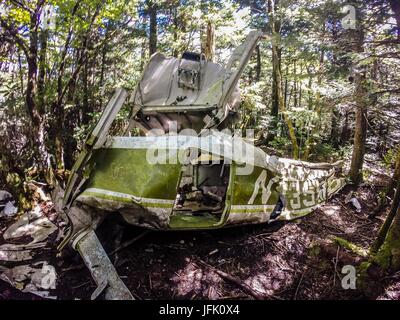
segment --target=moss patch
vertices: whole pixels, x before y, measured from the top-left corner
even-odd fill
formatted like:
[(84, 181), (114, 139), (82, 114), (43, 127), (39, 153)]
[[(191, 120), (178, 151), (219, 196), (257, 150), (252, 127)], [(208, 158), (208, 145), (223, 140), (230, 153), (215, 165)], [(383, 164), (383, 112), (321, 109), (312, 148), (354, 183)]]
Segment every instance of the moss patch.
[(358, 255), (363, 257), (367, 257), (368, 255), (368, 254), (367, 250), (364, 249), (351, 242), (350, 242), (345, 239), (335, 236), (333, 236), (332, 239), (333, 241), (342, 247), (349, 250)]

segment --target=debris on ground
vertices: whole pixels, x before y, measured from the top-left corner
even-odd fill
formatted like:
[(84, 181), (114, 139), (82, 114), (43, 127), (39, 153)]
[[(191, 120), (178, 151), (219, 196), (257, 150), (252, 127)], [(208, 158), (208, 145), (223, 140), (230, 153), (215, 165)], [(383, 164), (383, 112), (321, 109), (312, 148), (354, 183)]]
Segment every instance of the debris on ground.
[(12, 201), (13, 197), (12, 197), (11, 193), (7, 192), (9, 191), (4, 190), (0, 190), (0, 206), (1, 208), (2, 204), (7, 202)]
[(18, 208), (11, 202), (7, 202), (2, 211), (1, 210), (1, 214), (7, 217), (11, 217), (15, 215), (18, 211)]
[[(51, 236), (57, 232), (58, 228), (45, 214), (45, 212), (39, 204), (31, 211), (25, 213), (11, 221), (7, 220), (6, 227), (1, 230), (2, 232), (0, 240), (0, 261), (2, 265), (13, 264), (9, 267), (3, 266), (0, 267), (0, 279), (24, 293), (30, 293), (42, 298), (51, 299), (57, 298), (49, 293), (49, 289), (55, 290), (56, 276), (55, 268), (46, 261), (28, 263), (45, 251), (49, 251), (52, 241)], [(26, 264), (16, 264), (22, 262)]]
[(356, 210), (356, 212), (360, 213), (362, 210), (361, 204), (357, 198), (353, 196), (353, 192), (350, 192), (346, 197), (344, 201), (346, 205), (347, 204), (349, 203), (353, 205), (353, 206)]
[(356, 211), (356, 212), (360, 213), (361, 211), (361, 206), (360, 202), (356, 199), (358, 198), (352, 198), (350, 201), (351, 204), (355, 207)]
[(9, 269), (2, 267), (0, 270), (0, 279), (7, 282), (7, 283), (25, 293), (31, 293), (43, 298), (50, 299), (56, 299), (57, 297), (50, 295), (49, 289), (56, 290), (56, 285), (57, 275), (54, 267), (42, 261), (43, 262), (38, 262), (31, 265), (20, 265)]
[(18, 209), (15, 205), (15, 201), (14, 201), (12, 196), (9, 192), (4, 190), (0, 190), (0, 217), (11, 217), (15, 215), (18, 211)]
[[(3, 238), (6, 243), (0, 245), (0, 261), (24, 261), (32, 259), (34, 254), (34, 250), (45, 247), (46, 245), (46, 241), (51, 234), (58, 230), (57, 226), (53, 223), (45, 216), (42, 213), (39, 207), (36, 207), (33, 211), (26, 213), (4, 231)], [(22, 243), (14, 243), (17, 241), (22, 239)]]
[(218, 251), (220, 250), (216, 249), (210, 252), (209, 253), (210, 256), (214, 254), (218, 253)]
[(42, 213), (40, 207), (36, 207), (33, 211), (25, 214), (20, 218), (5, 231), (3, 235), (4, 240), (11, 241), (16, 238), (25, 237), (29, 236), (32, 240), (25, 245), (28, 245), (42, 242), (48, 238), (50, 234), (51, 234), (57, 230), (57, 226), (53, 223), (45, 216)]

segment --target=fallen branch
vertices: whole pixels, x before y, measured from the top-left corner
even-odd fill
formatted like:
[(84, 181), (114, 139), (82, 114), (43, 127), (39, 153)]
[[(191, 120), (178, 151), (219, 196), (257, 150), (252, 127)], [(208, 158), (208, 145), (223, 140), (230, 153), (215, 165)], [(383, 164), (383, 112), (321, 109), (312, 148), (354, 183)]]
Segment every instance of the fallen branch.
[(200, 259), (196, 259), (198, 260), (194, 263), (198, 262), (201, 265), (211, 270), (217, 274), (222, 278), (236, 285), (243, 291), (247, 293), (253, 297), (257, 300), (264, 300), (270, 298), (274, 298), (279, 299), (281, 298), (271, 295), (264, 295), (258, 292), (245, 283), (239, 278), (233, 276), (225, 272), (210, 265), (204, 261)]
[(316, 256), (322, 256), (329, 259), (337, 257), (337, 261), (344, 265), (348, 264), (355, 265), (359, 265), (365, 258), (353, 253), (354, 252), (349, 253), (342, 251), (338, 252), (338, 244), (331, 241), (318, 241), (315, 248), (318, 248)]
[(291, 164), (295, 166), (300, 166), (305, 168), (316, 169), (327, 170), (329, 169), (342, 167), (344, 164), (344, 160), (339, 160), (333, 163), (328, 163), (324, 162), (318, 163), (314, 163), (304, 162), (300, 160), (284, 159), (280, 159), (280, 161), (286, 163)]
[(304, 277), (304, 273), (302, 273), (301, 277), (297, 286), (293, 300), (297, 300), (298, 291), (299, 291), (301, 283), (302, 283)]
[(151, 231), (148, 230), (146, 231), (145, 231), (134, 238), (125, 242), (120, 246), (110, 253), (110, 255), (113, 255), (121, 250), (126, 248), (146, 235)]

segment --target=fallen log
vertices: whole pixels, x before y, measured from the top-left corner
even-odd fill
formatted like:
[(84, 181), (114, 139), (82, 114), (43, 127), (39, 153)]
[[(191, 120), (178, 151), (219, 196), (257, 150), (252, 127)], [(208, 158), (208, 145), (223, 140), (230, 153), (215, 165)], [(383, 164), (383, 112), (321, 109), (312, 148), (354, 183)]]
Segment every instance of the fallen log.
[(280, 298), (273, 295), (265, 295), (255, 290), (245, 283), (239, 278), (231, 275), (211, 265), (200, 259), (197, 259), (194, 263), (205, 267), (211, 270), (217, 274), (222, 278), (227, 281), (234, 284), (240, 288), (243, 291), (250, 295), (257, 300), (264, 300), (273, 298), (277, 299), (281, 299)]
[(120, 245), (120, 246), (110, 253), (110, 257), (111, 256), (123, 249), (124, 249), (128, 247), (146, 235), (150, 232), (150, 230), (146, 230), (148, 231), (145, 231), (140, 234), (132, 239), (125, 242)]
[(338, 251), (338, 246), (341, 247), (341, 245), (331, 239), (325, 240), (318, 241), (315, 245), (313, 250), (318, 247), (318, 256), (321, 256), (330, 259), (334, 258), (337, 259), (337, 262), (344, 265), (350, 264), (351, 265), (358, 265), (362, 262), (366, 260), (366, 258), (353, 252), (346, 252), (343, 250)]

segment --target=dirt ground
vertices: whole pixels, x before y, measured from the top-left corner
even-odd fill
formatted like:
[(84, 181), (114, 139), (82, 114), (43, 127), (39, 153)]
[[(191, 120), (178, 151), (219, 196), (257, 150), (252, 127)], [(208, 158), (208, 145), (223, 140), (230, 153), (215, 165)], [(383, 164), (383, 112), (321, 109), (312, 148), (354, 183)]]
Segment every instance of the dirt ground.
[[(367, 297), (361, 290), (344, 290), (341, 285), (341, 279), (345, 276), (341, 272), (343, 264), (360, 264), (362, 259), (349, 251), (333, 243), (333, 253), (328, 250), (320, 250), (320, 244), (335, 236), (348, 240), (367, 250), (373, 241), (385, 217), (387, 208), (375, 218), (369, 219), (368, 214), (373, 211), (377, 204), (376, 196), (388, 179), (384, 176), (375, 176), (375, 185), (365, 184), (354, 190), (347, 186), (337, 195), (319, 209), (304, 218), (290, 222), (238, 227), (209, 231), (173, 232), (159, 232), (149, 231), (128, 247), (110, 256), (121, 278), (137, 299), (254, 299), (239, 286), (219, 276), (211, 267), (203, 265), (202, 261), (237, 278), (254, 289), (266, 299), (400, 299), (400, 273), (378, 279), (382, 286)], [(75, 252), (67, 252), (59, 258), (55, 249), (50, 246), (40, 252), (34, 259), (38, 261), (47, 260), (56, 267), (58, 277), (57, 288), (50, 293), (60, 299), (89, 299), (96, 287), (81, 259)], [(119, 219), (109, 219), (99, 228), (98, 235), (108, 253), (112, 252), (117, 246), (146, 232), (146, 230), (125, 225)], [(31, 294), (24, 294), (0, 280), (0, 299), (41, 299)], [(362, 207), (361, 213), (357, 213), (352, 204), (345, 204), (345, 196), (353, 190)], [(10, 223), (0, 220), (0, 235)], [(116, 244), (117, 234), (122, 234), (122, 240)]]

